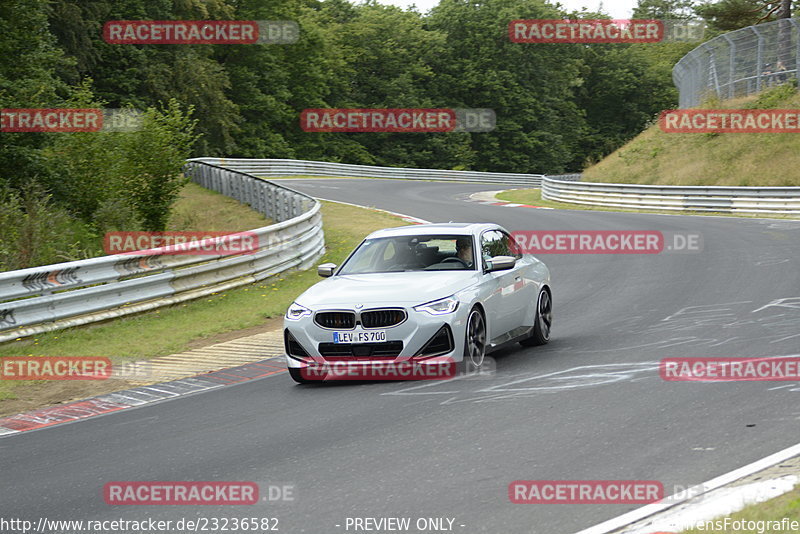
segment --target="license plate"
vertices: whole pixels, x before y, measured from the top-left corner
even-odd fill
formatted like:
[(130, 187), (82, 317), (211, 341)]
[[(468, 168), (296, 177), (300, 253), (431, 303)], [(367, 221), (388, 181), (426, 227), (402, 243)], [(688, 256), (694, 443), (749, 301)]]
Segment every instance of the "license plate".
[(386, 330), (376, 330), (374, 331), (358, 331), (336, 332), (333, 333), (333, 343), (357, 343), (380, 342), (386, 341)]

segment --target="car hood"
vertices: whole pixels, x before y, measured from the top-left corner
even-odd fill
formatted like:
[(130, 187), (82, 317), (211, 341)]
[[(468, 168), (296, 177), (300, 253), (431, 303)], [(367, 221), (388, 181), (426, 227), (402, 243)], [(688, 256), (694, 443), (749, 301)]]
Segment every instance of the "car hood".
[(447, 297), (476, 283), (478, 275), (477, 271), (433, 271), (359, 274), (334, 276), (314, 285), (295, 300), (305, 307), (340, 306), (351, 308), (356, 304), (405, 305), (412, 306)]

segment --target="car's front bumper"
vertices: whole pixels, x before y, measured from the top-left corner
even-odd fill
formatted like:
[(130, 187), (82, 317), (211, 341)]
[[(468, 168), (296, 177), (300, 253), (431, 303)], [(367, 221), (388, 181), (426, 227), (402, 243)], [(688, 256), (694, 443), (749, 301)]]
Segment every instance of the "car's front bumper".
[[(352, 329), (332, 329), (322, 328), (314, 322), (313, 315), (304, 317), (297, 320), (284, 319), (284, 335), (287, 365), (294, 368), (301, 368), (311, 365), (335, 362), (356, 365), (377, 361), (384, 362), (418, 362), (424, 365), (427, 361), (445, 358), (457, 363), (463, 359), (466, 322), (469, 310), (461, 304), (454, 312), (442, 315), (432, 315), (426, 312), (419, 312), (410, 307), (404, 307), (408, 317), (401, 324), (387, 328), (365, 329), (358, 326)], [(402, 348), (396, 356), (331, 356), (329, 351), (320, 351), (321, 344), (333, 344), (333, 331), (367, 331), (386, 330), (386, 342), (402, 342)], [(440, 331), (447, 324), (452, 338), (451, 342), (452, 350), (444, 352), (420, 354), (422, 350)], [(288, 333), (301, 348), (306, 356), (298, 355), (296, 350), (291, 350), (286, 342)], [(336, 307), (337, 311), (348, 308)], [(370, 306), (375, 309), (380, 306)]]

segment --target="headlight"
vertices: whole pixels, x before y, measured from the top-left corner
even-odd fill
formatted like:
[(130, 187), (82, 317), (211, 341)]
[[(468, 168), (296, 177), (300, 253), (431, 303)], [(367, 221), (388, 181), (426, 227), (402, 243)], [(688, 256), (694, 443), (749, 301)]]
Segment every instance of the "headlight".
[(303, 317), (311, 315), (312, 311), (309, 309), (295, 302), (293, 302), (289, 307), (286, 313), (286, 318), (292, 320), (298, 320)]
[(419, 305), (414, 307), (414, 311), (425, 312), (434, 315), (442, 315), (454, 312), (457, 308), (459, 303), (458, 299), (452, 296), (442, 299)]

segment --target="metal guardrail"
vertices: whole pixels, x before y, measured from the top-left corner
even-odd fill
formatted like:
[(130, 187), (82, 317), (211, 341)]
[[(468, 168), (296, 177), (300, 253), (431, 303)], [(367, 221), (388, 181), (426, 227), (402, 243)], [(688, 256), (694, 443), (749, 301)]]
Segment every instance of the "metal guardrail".
[(796, 19), (781, 19), (771, 22), (748, 27), (723, 34), (702, 44), (684, 56), (673, 68), (673, 80), (680, 92), (679, 107), (684, 108), (699, 106), (709, 96), (724, 99), (736, 98), (756, 93), (770, 86), (783, 83), (792, 77), (796, 77), (800, 63), (800, 22)]
[(562, 181), (546, 176), (542, 182), (542, 199), (576, 204), (623, 208), (680, 211), (746, 213), (767, 214), (800, 214), (800, 187), (736, 187), (714, 186), (669, 186)]
[(190, 161), (209, 163), (263, 177), (278, 177), (308, 175), (313, 176), (377, 178), (426, 180), (508, 184), (513, 185), (524, 185), (532, 187), (539, 187), (543, 174), (495, 173), (468, 171), (404, 168), (359, 165), (301, 160), (279, 159), (235, 159), (199, 158)]
[(551, 180), (566, 181), (581, 181), (583, 176), (579, 173), (571, 173), (573, 174), (551, 175), (546, 175), (546, 179), (547, 178)]
[[(247, 254), (190, 256), (162, 254), (158, 248), (131, 254), (120, 254), (0, 273), (0, 342), (48, 331), (109, 319), (177, 303), (247, 284), (290, 270), (309, 268), (324, 251), (324, 237), (319, 202), (304, 194), (238, 171), (190, 160), (185, 167), (185, 174), (203, 187), (217, 191), (248, 204), (277, 223), (251, 231), (258, 237), (258, 250)], [(201, 245), (216, 243), (217, 239), (202, 240)]]
[[(324, 252), (324, 237), (319, 203), (311, 197), (283, 186), (254, 177), (249, 173), (276, 176), (306, 175), (349, 176), (464, 181), (542, 187), (542, 198), (561, 202), (623, 208), (691, 211), (800, 214), (800, 187), (746, 187), (664, 186), (581, 182), (579, 174), (555, 176), (478, 173), (464, 180), (462, 171), (439, 171), (419, 169), (392, 169), (373, 167), (293, 160), (234, 160), (204, 158), (187, 161), (185, 174), (200, 185), (245, 203), (278, 222), (252, 231), (258, 237), (259, 247), (254, 253), (231, 256), (196, 256), (164, 254), (160, 249), (108, 256), (0, 273), (0, 342), (40, 333), (128, 315), (197, 298), (257, 281), (293, 269), (309, 268)], [(201, 244), (216, 244), (217, 238), (206, 240)], [(518, 183), (508, 176), (522, 177)]]

